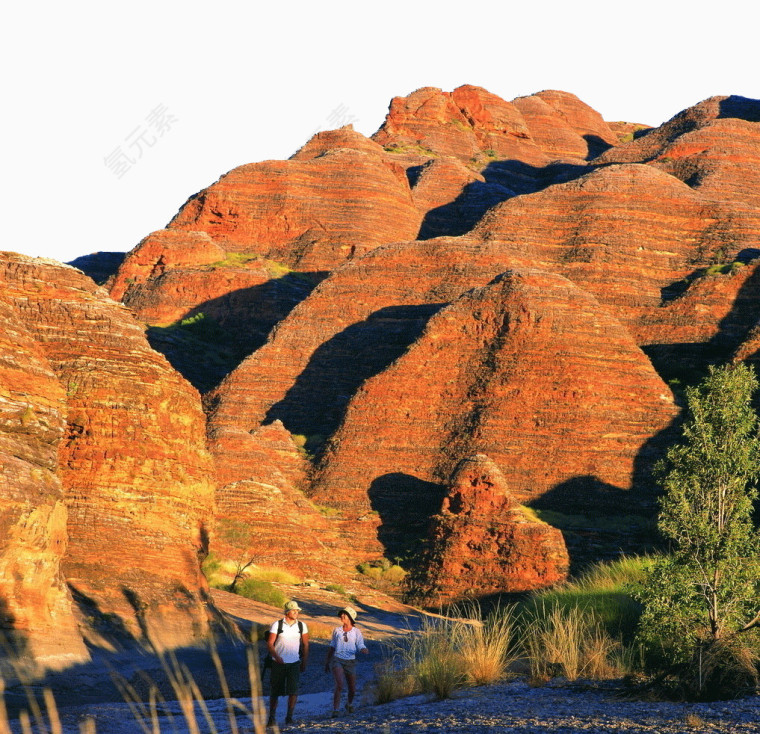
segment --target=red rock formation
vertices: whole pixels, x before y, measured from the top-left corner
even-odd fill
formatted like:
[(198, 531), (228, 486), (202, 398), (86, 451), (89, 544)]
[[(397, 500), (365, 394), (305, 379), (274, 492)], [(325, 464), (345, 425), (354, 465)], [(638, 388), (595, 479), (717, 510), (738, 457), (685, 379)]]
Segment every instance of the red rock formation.
[(487, 183), (484, 176), (465, 166), (456, 159), (448, 157), (432, 159), (419, 168), (412, 190), (415, 203), (424, 217), (418, 239), (426, 239), (434, 236), (463, 234), (469, 231), (489, 208), (513, 196), (513, 191), (495, 183)]
[(392, 100), (386, 120), (372, 139), (389, 150), (416, 152), (425, 156), (442, 155), (454, 157), (465, 163), (481, 159), (486, 152), (494, 157), (515, 159), (534, 165), (544, 165), (549, 161), (532, 139), (522, 114), (511, 104), (479, 87), (465, 85), (449, 93), (430, 87), (418, 89), (407, 97), (397, 97)]
[(350, 402), (342, 424), (330, 442), (312, 489), (314, 499), (358, 517), (373, 508), (391, 528), (435, 500), (436, 488), (450, 476), (461, 456), (482, 452), (492, 457), (504, 474), (514, 498), (524, 503), (551, 493), (559, 503), (614, 508), (643, 501), (637, 492), (627, 501), (624, 493), (636, 484), (636, 466), (650, 439), (668, 426), (675, 414), (671, 394), (624, 328), (594, 298), (560, 276), (538, 271), (511, 271), (485, 288), (474, 289), (434, 316), (412, 348), (381, 373), (366, 381)]
[(731, 239), (736, 250), (752, 241), (719, 226), (726, 221), (726, 207), (705, 200), (680, 181), (649, 166), (613, 166), (532, 195), (512, 198), (490, 211), (470, 237), (442, 238), (425, 242), (400, 243), (380, 248), (330, 276), (283, 321), (272, 335), (270, 341), (234, 372), (216, 394), (213, 420), (254, 428), (263, 421), (279, 418), (295, 433), (330, 435), (340, 421), (346, 402), (365, 379), (388, 366), (419, 334), (430, 314), (468, 289), (484, 285), (508, 267), (540, 267), (562, 274), (592, 293), (632, 330), (640, 344), (648, 344), (661, 337), (647, 331), (660, 315), (663, 291), (692, 273), (700, 258), (704, 264)]
[(501, 242), (516, 263), (539, 265), (562, 274), (595, 294), (631, 329), (640, 343), (647, 343), (646, 314), (660, 306), (664, 290), (726, 253), (735, 254), (754, 242), (753, 232), (760, 224), (756, 215), (742, 214), (731, 204), (712, 200), (667, 174), (644, 164), (606, 167), (569, 183), (554, 186), (532, 195), (514, 198), (494, 208), (479, 223), (472, 234)]
[(303, 495), (311, 465), (281, 422), (276, 421), (251, 433), (233, 429), (215, 431), (210, 437), (210, 446), (214, 452), (226, 458), (219, 468), (219, 486), (217, 490), (217, 530), (210, 549), (223, 558), (251, 560), (258, 565), (283, 568), (305, 577), (330, 578), (333, 583), (349, 581), (354, 561), (350, 543), (342, 543), (333, 523)]
[(760, 101), (731, 96), (710, 98), (680, 113), (666, 123), (629, 143), (606, 152), (595, 161), (600, 163), (623, 162), (636, 162), (649, 163), (681, 179), (707, 197), (723, 201), (731, 201), (756, 209), (760, 201), (760, 174), (758, 170), (760, 131)]
[(508, 102), (480, 87), (464, 85), (449, 93), (436, 88), (422, 88), (405, 97), (393, 98), (385, 122), (372, 138), (389, 150), (426, 155), (452, 156), (465, 163), (487, 163), (489, 159), (508, 159), (539, 167), (557, 159), (585, 160), (618, 143), (618, 138), (598, 113), (571, 94), (549, 90)]
[(66, 523), (67, 514), (57, 470), (57, 448), (64, 434), (66, 409), (65, 394), (42, 351), (21, 322), (12, 305), (5, 300), (5, 293), (0, 293), (0, 635), (7, 637), (21, 658), (27, 662), (35, 661), (49, 668), (56, 668), (87, 659), (88, 655), (76, 625), (69, 595), (60, 568), (67, 541)]
[[(318, 134), (289, 160), (258, 163), (237, 168), (189, 200), (166, 230), (153, 233), (129, 253), (110, 286), (111, 295), (127, 304), (143, 322), (163, 327), (201, 313), (223, 328), (205, 354), (197, 355), (198, 345), (153, 330), (152, 341), (195, 386), (205, 391), (222, 379), (216, 368), (205, 374), (196, 365), (219, 362), (222, 369), (230, 370), (240, 359), (262, 344), (270, 329), (330, 270), (380, 244), (417, 236), (423, 214), (415, 207), (405, 171), (388, 157), (379, 145), (348, 128)], [(309, 272), (301, 277), (290, 270)]]
[(512, 104), (522, 113), (531, 136), (548, 157), (560, 159), (586, 159), (594, 157), (611, 146), (618, 144), (619, 139), (599, 113), (579, 100), (575, 95), (555, 90), (546, 90), (534, 95), (515, 99)]
[(346, 148), (328, 150), (315, 158), (255, 163), (234, 169), (211, 186), (190, 199), (169, 225), (170, 229), (206, 232), (229, 252), (256, 254), (302, 271), (326, 271), (382, 243), (416, 236), (420, 219), (413, 204), (405, 173), (382, 154)]
[(36, 344), (36, 351), (47, 359), (60, 388), (52, 395), (66, 400), (66, 432), (57, 445), (57, 470), (68, 511), (68, 547), (62, 568), (76, 600), (94, 623), (110, 614), (119, 615), (125, 628), (137, 637), (148, 632), (159, 645), (177, 645), (199, 638), (209, 621), (205, 598), (207, 587), (200, 572), (199, 558), (207, 543), (206, 533), (213, 514), (213, 466), (205, 448), (204, 421), (198, 394), (147, 343), (142, 329), (125, 307), (116, 304), (88, 278), (72, 268), (55, 263), (6, 254), (0, 274), (4, 296)]
[(534, 514), (516, 503), (498, 466), (485, 455), (478, 454), (462, 460), (457, 466), (449, 483), (441, 511), (432, 519), (430, 533), (430, 551), (424, 568), (420, 570), (420, 589), (432, 603), (445, 604), (485, 594), (528, 591), (556, 584), (566, 579), (570, 560), (561, 531), (537, 519)]

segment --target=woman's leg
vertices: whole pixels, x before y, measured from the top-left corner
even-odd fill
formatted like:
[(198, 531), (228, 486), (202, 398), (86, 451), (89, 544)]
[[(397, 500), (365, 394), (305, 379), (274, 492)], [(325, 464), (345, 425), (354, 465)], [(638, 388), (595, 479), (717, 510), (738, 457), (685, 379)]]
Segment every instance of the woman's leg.
[(342, 666), (337, 662), (333, 662), (332, 666), (332, 670), (335, 681), (335, 684), (333, 700), (333, 710), (335, 711), (339, 710), (341, 694), (344, 686), (345, 680), (344, 672)]
[(347, 702), (350, 707), (353, 703), (354, 698), (356, 690), (356, 673), (347, 673), (346, 677), (348, 685), (348, 700)]

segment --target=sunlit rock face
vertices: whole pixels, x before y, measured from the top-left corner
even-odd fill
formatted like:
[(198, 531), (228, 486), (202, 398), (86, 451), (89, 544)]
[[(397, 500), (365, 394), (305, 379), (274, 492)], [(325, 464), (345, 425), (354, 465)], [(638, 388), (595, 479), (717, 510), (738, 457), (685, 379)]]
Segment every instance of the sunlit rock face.
[(205, 424), (198, 393), (147, 343), (143, 330), (132, 314), (76, 269), (55, 263), (5, 254), (0, 271), (4, 302), (27, 336), (24, 349), (45, 367), (45, 381), (38, 388), (57, 411), (46, 436), (48, 444), (42, 479), (63, 504), (51, 517), (68, 519), (64, 530), (57, 526), (56, 540), (62, 549), (69, 537), (61, 568), (89, 632), (108, 622), (131, 636), (151, 639), (159, 646), (171, 646), (199, 639), (208, 629), (207, 586), (199, 568), (213, 520), (214, 474), (212, 460), (205, 447)]
[(483, 454), (476, 454), (460, 461), (448, 483), (441, 510), (432, 518), (429, 533), (429, 548), (423, 568), (417, 570), (418, 584), (416, 591), (429, 601), (441, 604), (466, 600), (476, 595), (526, 591), (553, 585), (566, 580), (569, 566), (569, 557), (561, 531), (541, 521), (531, 512), (516, 502), (509, 492), (505, 478), (496, 464)]

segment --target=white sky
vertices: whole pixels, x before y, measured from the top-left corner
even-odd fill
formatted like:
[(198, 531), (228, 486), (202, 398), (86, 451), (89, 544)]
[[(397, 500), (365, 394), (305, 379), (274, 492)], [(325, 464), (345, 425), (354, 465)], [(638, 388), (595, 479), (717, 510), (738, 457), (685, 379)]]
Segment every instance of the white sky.
[[(247, 2), (231, 0), (132, 0), (128, 2), (15, 2), (3, 11), (0, 41), (4, 95), (2, 190), (5, 224), (0, 249), (65, 260), (96, 251), (128, 251), (147, 234), (166, 225), (188, 197), (236, 166), (259, 160), (287, 158), (316, 131), (352, 122), (357, 130), (369, 136), (382, 124), (390, 99), (429, 85), (449, 91), (465, 83), (480, 85), (507, 100), (550, 88), (574, 93), (609, 120), (625, 120), (656, 125), (709, 96), (732, 94), (760, 98), (756, 23), (747, 0), (724, 0), (718, 3), (672, 0), (644, 3), (598, 0), (404, 1)], [(120, 149), (132, 160), (113, 170)]]

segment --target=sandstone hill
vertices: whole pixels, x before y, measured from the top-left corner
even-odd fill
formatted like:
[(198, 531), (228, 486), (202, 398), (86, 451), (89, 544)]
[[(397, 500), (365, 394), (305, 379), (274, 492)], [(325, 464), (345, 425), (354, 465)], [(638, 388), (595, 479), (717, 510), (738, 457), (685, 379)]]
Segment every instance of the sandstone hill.
[[(19, 649), (42, 661), (83, 659), (88, 645), (112, 643), (120, 634), (173, 646), (199, 639), (217, 617), (199, 566), (207, 551), (291, 570), (324, 583), (354, 581), (359, 562), (400, 558), (427, 597), (448, 600), (552, 584), (585, 562), (651, 541), (633, 531), (653, 516), (656, 491), (651, 471), (679, 423), (680, 385), (697, 380), (708, 364), (733, 359), (760, 360), (758, 305), (760, 238), (760, 101), (714, 96), (657, 127), (608, 121), (572, 94), (550, 90), (508, 101), (470, 84), (449, 92), (429, 87), (392, 100), (386, 119), (370, 139), (348, 127), (315, 134), (288, 160), (243, 164), (189, 198), (164, 229), (147, 234), (124, 258), (105, 252), (77, 260), (79, 270), (6, 253), (2, 258), (0, 386), (0, 524), (0, 619)], [(605, 516), (619, 529), (605, 536)]]
[[(214, 514), (214, 469), (204, 441), (204, 419), (199, 396), (146, 341), (143, 330), (132, 314), (75, 268), (3, 252), (0, 264), (3, 335), (2, 430), (3, 534), (0, 551), (3, 627), (9, 626), (18, 634), (17, 645), (30, 645), (32, 654), (54, 664), (57, 656), (87, 656), (82, 638), (93, 641), (120, 631), (135, 638), (150, 637), (157, 646), (174, 646), (201, 638), (214, 618), (207, 601), (207, 586), (199, 567)], [(118, 618), (120, 630), (109, 623)]]

